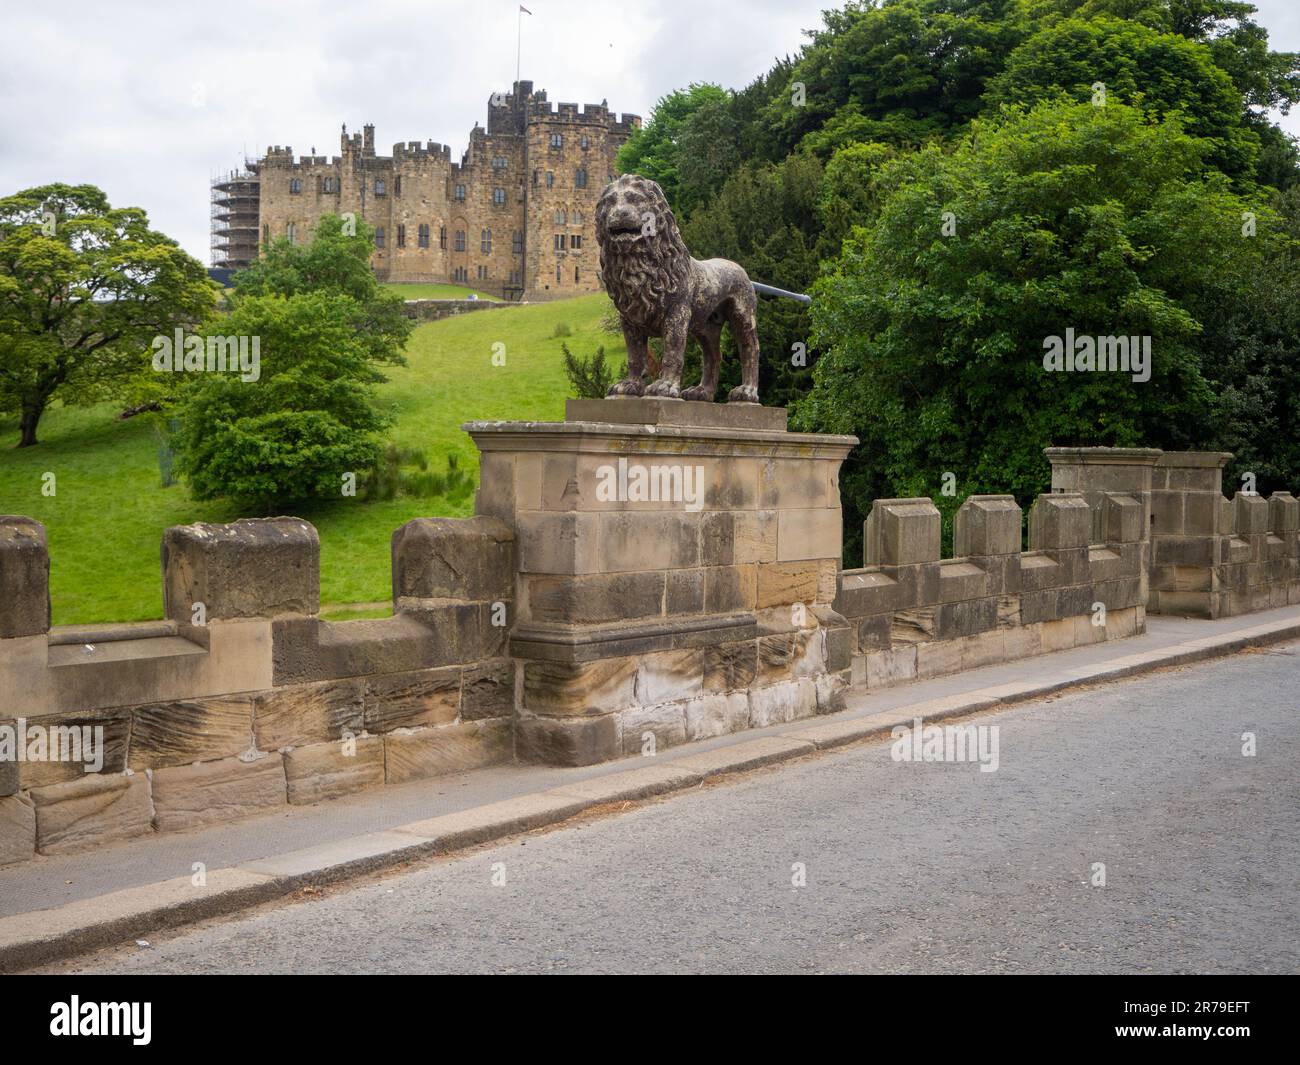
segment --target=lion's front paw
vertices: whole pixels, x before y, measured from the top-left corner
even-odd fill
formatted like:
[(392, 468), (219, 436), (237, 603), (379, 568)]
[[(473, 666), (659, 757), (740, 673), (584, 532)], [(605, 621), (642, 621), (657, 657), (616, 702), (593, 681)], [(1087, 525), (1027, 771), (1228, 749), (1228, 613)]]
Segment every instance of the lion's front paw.
[(659, 379), (652, 383), (645, 391), (644, 395), (676, 399), (681, 398), (679, 384), (669, 379)]
[(727, 400), (728, 403), (753, 403), (755, 404), (759, 402), (757, 386), (748, 385), (741, 385), (731, 390), (728, 395)]
[(716, 386), (710, 388), (701, 383), (686, 389), (681, 392), (681, 396), (682, 400), (712, 402), (716, 391)]
[(641, 381), (631, 378), (626, 378), (611, 386), (606, 395), (610, 397), (619, 396), (631, 396), (635, 397), (643, 395), (644, 389)]

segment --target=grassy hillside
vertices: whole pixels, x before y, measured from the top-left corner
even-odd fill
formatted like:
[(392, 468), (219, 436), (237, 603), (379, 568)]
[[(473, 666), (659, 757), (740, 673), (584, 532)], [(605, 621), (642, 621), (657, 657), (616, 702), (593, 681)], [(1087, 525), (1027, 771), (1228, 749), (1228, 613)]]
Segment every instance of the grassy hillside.
[[(159, 539), (166, 526), (197, 521), (229, 521), (242, 515), (223, 502), (196, 503), (182, 484), (161, 488), (156, 432), (144, 417), (120, 422), (115, 406), (102, 405), (87, 410), (53, 408), (42, 421), (39, 446), (16, 451), (17, 418), (0, 418), (0, 513), (30, 515), (46, 524), (50, 542), (54, 624), (144, 620), (162, 616)], [(391, 370), (382, 391), (398, 417), (389, 437), (401, 446), (423, 448), (436, 470), (445, 469), (447, 455), (454, 453), (477, 480), (477, 450), (458, 426), (473, 419), (561, 420), (568, 387), (555, 326), (565, 322), (573, 333), (566, 339), (575, 352), (589, 354), (602, 344), (616, 361), (625, 356), (621, 340), (599, 330), (608, 302), (602, 294), (531, 306), (512, 306), (419, 325), (407, 347), (408, 367)], [(472, 508), (472, 500), (456, 504), (437, 498), (367, 503), (350, 498), (297, 511), (319, 529), (322, 552), (322, 600), (328, 604), (374, 603), (390, 596), (389, 540), (394, 529), (414, 516), (463, 515)], [(505, 343), (505, 366), (491, 365), (492, 344)], [(55, 473), (56, 495), (42, 495), (43, 473)]]

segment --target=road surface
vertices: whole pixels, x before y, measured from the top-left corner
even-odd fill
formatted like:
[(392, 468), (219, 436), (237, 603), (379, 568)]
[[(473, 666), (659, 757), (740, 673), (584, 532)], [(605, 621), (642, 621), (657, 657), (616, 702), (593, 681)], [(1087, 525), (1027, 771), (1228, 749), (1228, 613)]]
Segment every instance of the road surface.
[[(319, 899), (282, 905), (54, 968), (59, 971), (120, 973), (267, 972), (508, 972), (1088, 973), (1300, 971), (1300, 769), (1300, 646), (1292, 644), (1045, 700), (968, 720), (998, 729), (998, 769), (984, 773), (973, 763), (895, 761), (886, 740), (763, 770), (600, 819), (535, 834), (381, 879), (332, 889)], [(1254, 733), (1256, 754), (1243, 755), (1243, 733)]]

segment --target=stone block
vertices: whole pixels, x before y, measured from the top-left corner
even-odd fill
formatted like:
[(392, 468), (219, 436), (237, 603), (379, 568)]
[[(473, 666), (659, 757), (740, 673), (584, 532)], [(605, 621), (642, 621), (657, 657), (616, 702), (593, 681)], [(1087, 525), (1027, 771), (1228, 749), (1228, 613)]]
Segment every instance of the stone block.
[(896, 611), (892, 616), (889, 636), (891, 645), (915, 644), (938, 638), (938, 606), (927, 606)]
[(828, 671), (837, 673), (850, 668), (852, 656), (855, 646), (854, 629), (845, 624), (838, 625), (825, 625), (823, 628), (825, 644), (825, 666)]
[(61, 854), (146, 835), (153, 831), (154, 810), (150, 794), (150, 782), (144, 773), (129, 774), (90, 774), (79, 779), (32, 790), (30, 794), (35, 807), (38, 850), (43, 854)]
[(761, 563), (757, 565), (757, 581), (755, 606), (760, 609), (797, 603), (812, 604), (818, 601), (820, 568), (816, 561)]
[(768, 684), (793, 678), (814, 676), (825, 671), (824, 639), (821, 629), (801, 629), (784, 633), (766, 636), (759, 639), (759, 661), (758, 684)]
[(770, 458), (759, 465), (757, 508), (787, 510), (824, 508), (838, 506), (838, 501), (831, 496), (831, 467), (839, 465), (830, 461), (783, 458)]
[(888, 613), (910, 604), (903, 601), (903, 588), (895, 578), (877, 570), (847, 570), (841, 576), (839, 590), (834, 603), (835, 610), (847, 618), (855, 618)]
[(942, 604), (936, 608), (935, 627), (939, 639), (969, 636), (995, 629), (998, 624), (998, 600), (995, 596), (976, 599), (970, 599), (959, 602)]
[(1107, 542), (1135, 542), (1143, 539), (1143, 509), (1141, 503), (1131, 496), (1117, 493), (1106, 493), (1102, 500), (1101, 531), (1101, 539)]
[(525, 578), (529, 616), (538, 620), (578, 624), (595, 624), (660, 616), (664, 606), (665, 573), (657, 571), (555, 577), (549, 576), (529, 576)]
[(184, 624), (191, 624), (194, 604), (203, 603), (207, 621), (294, 615), (315, 615), (319, 608), (319, 540), (315, 528), (302, 519), (286, 517), (241, 520), (228, 524), (200, 523), (166, 529), (162, 544), (165, 616)]
[(1092, 515), (1086, 498), (1080, 493), (1044, 493), (1039, 496), (1030, 512), (1030, 547), (1039, 550), (1058, 550), (1088, 547), (1092, 532)]
[(0, 867), (30, 859), (36, 854), (36, 821), (33, 803), (27, 795), (9, 795), (0, 798)]
[[(25, 761), (8, 764), (20, 788), (29, 789), (82, 778), (90, 771), (118, 775), (125, 770), (131, 727), (129, 711), (114, 709), (110, 710), (93, 710), (72, 714), (45, 715), (25, 720), (23, 727), (12, 721), (16, 742), (25, 745)], [(0, 785), (6, 778), (5, 765), (0, 763)], [(0, 786), (0, 795), (7, 792)]]
[(761, 688), (752, 689), (749, 693), (750, 723), (752, 728), (759, 728), (815, 715), (817, 711), (816, 686), (810, 678), (800, 678)]
[(864, 566), (885, 565), (900, 566), (940, 560), (941, 517), (937, 508), (928, 497), (875, 500), (864, 524)]
[(1040, 629), (1040, 639), (1043, 652), (1052, 652), (1071, 648), (1077, 645), (1077, 619), (1073, 617), (1065, 617), (1042, 622)]
[(916, 648), (917, 658), (917, 676), (922, 679), (953, 673), (963, 668), (963, 642), (959, 639), (948, 639), (919, 644)]
[(460, 709), (462, 669), (456, 666), (369, 677), (365, 682), (364, 728), (369, 733), (386, 733), (399, 728), (417, 728), (451, 724), (457, 719)]
[(845, 692), (849, 686), (848, 670), (838, 672), (830, 672), (819, 675), (814, 679), (818, 714), (836, 713), (845, 709)]
[(1019, 554), (1021, 548), (1022, 513), (1013, 496), (1007, 495), (971, 495), (965, 500), (954, 516), (954, 556)]
[(982, 568), (967, 561), (955, 560), (940, 563), (939, 576), (939, 602), (944, 603), (954, 603), (964, 600), (972, 600), (988, 595), (990, 591), (988, 576)]
[(1269, 531), (1270, 503), (1263, 497), (1257, 494), (1248, 494), (1239, 491), (1234, 498), (1236, 525), (1236, 536), (1261, 535)]
[(782, 562), (829, 558), (839, 561), (842, 551), (842, 521), (840, 508), (790, 510), (784, 509), (778, 512), (777, 559)]
[(738, 514), (729, 510), (704, 514), (700, 526), (700, 563), (704, 566), (729, 566), (736, 562), (736, 529)]
[(498, 719), (469, 722), (444, 727), (392, 732), (384, 735), (386, 770), (386, 779), (389, 784), (399, 784), (503, 763), (513, 758), (513, 739), (511, 722)]
[(872, 652), (865, 655), (865, 683), (868, 689), (886, 687), (907, 681), (915, 680), (918, 675), (918, 665), (917, 648), (914, 644), (889, 650)]
[(1293, 542), (1296, 533), (1300, 526), (1300, 502), (1291, 493), (1283, 491), (1274, 491), (1269, 499), (1269, 528), (1275, 535), (1285, 538), (1289, 533)]
[(360, 734), (363, 724), (363, 681), (343, 680), (273, 689), (254, 696), (252, 702), (255, 745), (259, 750), (268, 751), (336, 740), (346, 733)]
[(575, 663), (543, 661), (526, 662), (524, 666), (523, 707), (534, 715), (557, 717), (575, 717), (603, 715), (635, 703), (635, 688), (638, 660), (632, 656)]
[(599, 572), (598, 547), (599, 515), (590, 513), (522, 512), (516, 519), (516, 543), (519, 572), (524, 573), (549, 574), (582, 574)]
[(500, 658), (465, 668), (463, 672), (461, 695), (461, 719), (466, 721), (513, 717), (515, 706), (515, 665), (512, 659)]
[(856, 650), (865, 651), (888, 649), (892, 643), (893, 614), (880, 614), (858, 619), (856, 633)]
[(443, 518), (418, 518), (406, 523), (393, 533), (391, 543), (393, 592), (394, 602), (404, 599), (457, 599), (471, 601), (505, 600), (512, 597), (514, 578), (514, 538), (509, 526), (495, 517), (477, 516), (465, 519)]
[(608, 713), (597, 716), (577, 718), (560, 718), (521, 716), (517, 724), (516, 751), (520, 760), (550, 765), (571, 766), (591, 765), (618, 757), (620, 753), (617, 714)]
[(40, 522), (21, 516), (0, 516), (0, 639), (45, 634), (50, 628), (49, 561), (46, 531)]
[(749, 694), (743, 690), (707, 695), (686, 701), (683, 705), (685, 730), (687, 739), (693, 741), (741, 731), (749, 727)]
[(758, 664), (758, 646), (755, 640), (712, 645), (703, 648), (703, 686), (708, 692), (727, 692), (747, 689), (756, 679)]
[(704, 611), (708, 613), (735, 613), (754, 609), (757, 595), (757, 570), (762, 567), (750, 564), (714, 567), (703, 570), (704, 580)]
[(734, 542), (733, 561), (739, 564), (777, 561), (778, 512), (773, 510), (735, 511), (733, 527)]
[(181, 831), (254, 815), (287, 804), (287, 785), (282, 756), (277, 753), (247, 761), (235, 758), (160, 769), (152, 773), (152, 793), (155, 815), (155, 825), (158, 831)]
[(628, 708), (621, 713), (621, 728), (624, 756), (651, 755), (664, 748), (685, 743), (687, 737), (685, 725), (684, 708), (680, 701)]
[(598, 520), (598, 543), (595, 557), (598, 573), (610, 573), (629, 571), (686, 568), (699, 565), (702, 515), (697, 513), (650, 511), (600, 513)]
[(296, 748), (284, 754), (283, 759), (289, 804), (307, 805), (383, 784), (385, 780), (384, 737), (372, 736), (338, 742), (317, 744)]
[(665, 575), (664, 612), (668, 616), (701, 613), (705, 608), (705, 571), (697, 569), (669, 570)]
[(137, 771), (238, 756), (254, 746), (252, 696), (232, 696), (219, 698), (180, 701), (142, 706), (133, 709), (129, 767)]
[(704, 689), (704, 667), (705, 649), (696, 648), (648, 655), (640, 660), (635, 681), (635, 701), (643, 705), (653, 705), (692, 697), (702, 694)]

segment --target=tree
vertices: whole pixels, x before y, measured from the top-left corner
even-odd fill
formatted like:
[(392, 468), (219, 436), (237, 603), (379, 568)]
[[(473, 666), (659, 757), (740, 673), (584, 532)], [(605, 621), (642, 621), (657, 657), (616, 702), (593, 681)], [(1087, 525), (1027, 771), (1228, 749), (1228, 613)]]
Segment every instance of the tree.
[(258, 338), (261, 372), (254, 382), (229, 373), (204, 373), (184, 382), (177, 412), (180, 426), (174, 438), (178, 470), (189, 482), (193, 496), (201, 501), (227, 495), (240, 504), (268, 511), (281, 505), (311, 499), (338, 499), (343, 493), (345, 473), (359, 476), (380, 462), (378, 432), (392, 421), (376, 402), (373, 386), (380, 377), (375, 370), (358, 303), (346, 295), (322, 291), (287, 296), (264, 295), (243, 297), (220, 326), (227, 336)]
[(682, 150), (680, 142), (684, 126), (692, 115), (706, 104), (723, 105), (728, 99), (728, 92), (715, 84), (694, 83), (686, 89), (674, 91), (657, 102), (647, 123), (632, 134), (619, 150), (617, 164), (620, 172), (637, 174), (658, 182), (674, 212), (681, 211), (682, 207), (679, 197), (681, 182)]
[[(795, 424), (824, 431), (857, 433), (863, 443), (843, 477), (846, 506), (859, 517), (876, 496), (936, 495), (943, 472), (955, 472), (960, 494), (1011, 490), (1026, 504), (1047, 485), (1041, 448), (1052, 444), (1215, 447), (1227, 425), (1263, 450), (1268, 441), (1239, 420), (1243, 412), (1266, 411), (1275, 423), (1295, 403), (1269, 395), (1295, 381), (1297, 345), (1276, 295), (1258, 280), (1294, 274), (1294, 245), (1261, 195), (1241, 196), (1203, 159), (1208, 147), (1173, 118), (1158, 122), (1137, 108), (1056, 102), (982, 121), (950, 153), (933, 146), (887, 165), (880, 178), (884, 198), (874, 219), (844, 242), (842, 255), (814, 290), (813, 339), (822, 350), (811, 396), (796, 408)], [(1152, 367), (1148, 382), (1120, 372), (1046, 372), (1045, 343), (1069, 328), (1080, 336), (1151, 336)], [(939, 498), (941, 507), (955, 508), (961, 498)], [(1254, 236), (1242, 229), (1246, 216), (1254, 217)], [(1259, 339), (1229, 360), (1249, 335)]]
[(281, 237), (265, 247), (261, 258), (234, 276), (234, 303), (247, 296), (276, 295), (288, 297), (309, 292), (331, 292), (350, 298), (358, 307), (357, 328), (373, 361), (401, 365), (404, 361), (401, 352), (415, 324), (405, 315), (403, 297), (379, 284), (369, 261), (374, 248), (372, 228), (331, 214), (322, 218), (310, 242), (296, 245)]
[(258, 338), (261, 358), (260, 374), (254, 382), (227, 374), (203, 374), (185, 383), (177, 411), (181, 425), (175, 439), (178, 468), (199, 500), (228, 495), (241, 503), (263, 509), (314, 498), (340, 498), (345, 473), (360, 476), (380, 463), (379, 431), (392, 421), (377, 399), (373, 386), (384, 380), (379, 365), (404, 365), (402, 350), (412, 328), (398, 296), (380, 287), (369, 264), (373, 233), (362, 224), (354, 228), (335, 216), (326, 216), (308, 245), (273, 242), (258, 262), (236, 275), (231, 313), (218, 326), (226, 336)]
[(102, 190), (89, 185), (49, 184), (0, 199), (0, 410), (16, 410), (20, 419), (19, 448), (37, 445), (39, 422), (52, 400), (95, 402), (118, 393), (126, 384), (148, 372), (152, 337), (200, 326), (212, 311), (217, 293), (203, 266), (168, 237), (149, 228), (146, 212), (137, 208), (112, 208)]

